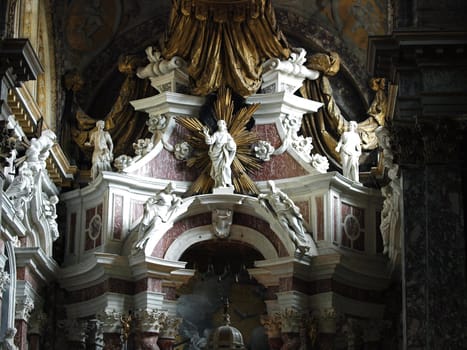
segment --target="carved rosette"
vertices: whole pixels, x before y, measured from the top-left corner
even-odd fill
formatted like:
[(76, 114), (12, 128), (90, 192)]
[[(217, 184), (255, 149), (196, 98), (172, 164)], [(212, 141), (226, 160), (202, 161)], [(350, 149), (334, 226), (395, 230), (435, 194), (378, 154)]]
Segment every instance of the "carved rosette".
[(16, 308), (15, 312), (16, 312), (15, 318), (21, 320), (28, 322), (29, 319), (34, 308), (34, 303), (32, 299), (28, 296), (24, 296), (16, 299)]
[(173, 339), (175, 339), (179, 333), (179, 327), (183, 320), (181, 317), (179, 317), (167, 316), (167, 317), (160, 331), (160, 338)]
[(153, 310), (141, 310), (136, 313), (136, 317), (138, 321), (139, 325), (140, 331), (143, 332), (159, 333), (161, 329), (164, 325), (167, 318), (167, 312), (155, 309)]
[(2, 293), (6, 290), (10, 283), (11, 282), (10, 275), (7, 271), (1, 271), (0, 274), (0, 293)]
[(269, 141), (259, 140), (259, 141), (254, 144), (253, 143), (252, 149), (255, 156), (257, 158), (263, 161), (269, 161), (272, 154), (274, 153), (275, 149), (270, 143)]
[(168, 125), (170, 118), (167, 116), (163, 114), (153, 114), (151, 113), (147, 122), (146, 123), (148, 127), (149, 132), (153, 133), (156, 136), (164, 131)]

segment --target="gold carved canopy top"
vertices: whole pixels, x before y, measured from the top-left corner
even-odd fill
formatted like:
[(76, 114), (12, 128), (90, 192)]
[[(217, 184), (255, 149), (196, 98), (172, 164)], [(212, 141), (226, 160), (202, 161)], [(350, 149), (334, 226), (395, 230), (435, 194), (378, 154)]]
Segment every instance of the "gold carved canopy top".
[(188, 62), (188, 70), (192, 83), (192, 93), (196, 95), (206, 95), (217, 90), (225, 84), (238, 94), (245, 97), (253, 94), (260, 88), (262, 70), (261, 65), (265, 60), (275, 57), (286, 60), (290, 54), (289, 46), (283, 35), (277, 26), (274, 12), (270, 0), (239, 0), (235, 1), (211, 0), (174, 0), (167, 34), (162, 46), (162, 53), (167, 60), (175, 56), (180, 56)]

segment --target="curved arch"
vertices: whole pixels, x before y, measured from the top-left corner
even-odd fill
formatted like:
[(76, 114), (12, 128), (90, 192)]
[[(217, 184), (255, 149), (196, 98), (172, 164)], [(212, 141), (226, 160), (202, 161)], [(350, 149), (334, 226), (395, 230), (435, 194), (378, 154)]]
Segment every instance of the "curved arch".
[[(163, 259), (178, 261), (185, 251), (193, 245), (200, 242), (212, 240), (218, 238), (210, 231), (210, 226), (205, 225), (186, 231), (175, 239), (167, 249)], [(279, 257), (278, 253), (271, 242), (262, 234), (259, 232), (250, 228), (238, 225), (232, 225), (230, 233), (229, 240), (239, 241), (247, 244), (259, 251), (265, 259), (273, 259)]]
[[(178, 234), (181, 235), (187, 230), (183, 228), (182, 221), (196, 215), (205, 215), (211, 213), (214, 208), (223, 207), (229, 207), (233, 209), (234, 213), (240, 213), (257, 220), (255, 221), (260, 221), (264, 228), (274, 237), (264, 238), (271, 242), (275, 240), (285, 250), (281, 252), (277, 251), (278, 255), (282, 256), (286, 255), (293, 256), (295, 252), (296, 248), (288, 233), (284, 231), (280, 223), (274, 215), (261, 206), (257, 198), (244, 195), (233, 194), (229, 195), (206, 194), (186, 198), (173, 217), (172, 221), (164, 223), (157, 227), (153, 227), (144, 249), (144, 254), (151, 257), (157, 245), (169, 234), (174, 235), (175, 233), (170, 231), (175, 225), (179, 224), (176, 230), (184, 230)], [(138, 239), (138, 230), (135, 229), (128, 237), (124, 245), (123, 250), (124, 254), (132, 250), (132, 247)], [(206, 216), (203, 223), (199, 223), (197, 227), (205, 226), (212, 221), (210, 217)], [(253, 222), (249, 224), (258, 226), (258, 222)], [(236, 225), (251, 230), (253, 230), (243, 225)], [(189, 210), (192, 215), (187, 215)], [(234, 215), (234, 225), (235, 227), (235, 214)], [(260, 233), (259, 229), (254, 231)], [(195, 229), (194, 226), (189, 229)], [(269, 224), (265, 227), (264, 224)]]

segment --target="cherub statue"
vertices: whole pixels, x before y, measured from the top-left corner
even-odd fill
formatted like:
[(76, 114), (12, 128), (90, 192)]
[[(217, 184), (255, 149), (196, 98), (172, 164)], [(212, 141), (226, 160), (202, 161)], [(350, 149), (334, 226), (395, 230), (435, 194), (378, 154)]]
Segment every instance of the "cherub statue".
[(166, 222), (168, 222), (172, 214), (182, 203), (182, 199), (177, 195), (173, 193), (173, 187), (170, 182), (164, 189), (148, 199), (144, 205), (144, 212), (143, 217), (139, 225), (138, 236), (138, 241), (135, 246), (139, 249), (143, 249), (150, 237), (151, 228)]

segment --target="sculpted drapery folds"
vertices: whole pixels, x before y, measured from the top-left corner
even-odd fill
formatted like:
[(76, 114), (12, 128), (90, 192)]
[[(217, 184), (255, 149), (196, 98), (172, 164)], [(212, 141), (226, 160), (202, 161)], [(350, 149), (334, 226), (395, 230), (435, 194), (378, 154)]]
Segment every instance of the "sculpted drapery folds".
[(241, 0), (233, 1), (211, 0), (174, 0), (167, 35), (162, 48), (162, 55), (169, 60), (175, 56), (179, 56), (189, 62), (188, 71), (193, 85), (191, 93), (198, 95), (206, 95), (217, 90), (220, 86), (225, 85), (230, 87), (238, 94), (245, 97), (255, 93), (260, 87), (261, 83), (262, 63), (269, 58), (275, 57), (287, 60), (290, 54), (287, 42), (277, 26), (273, 9), (270, 0)]

